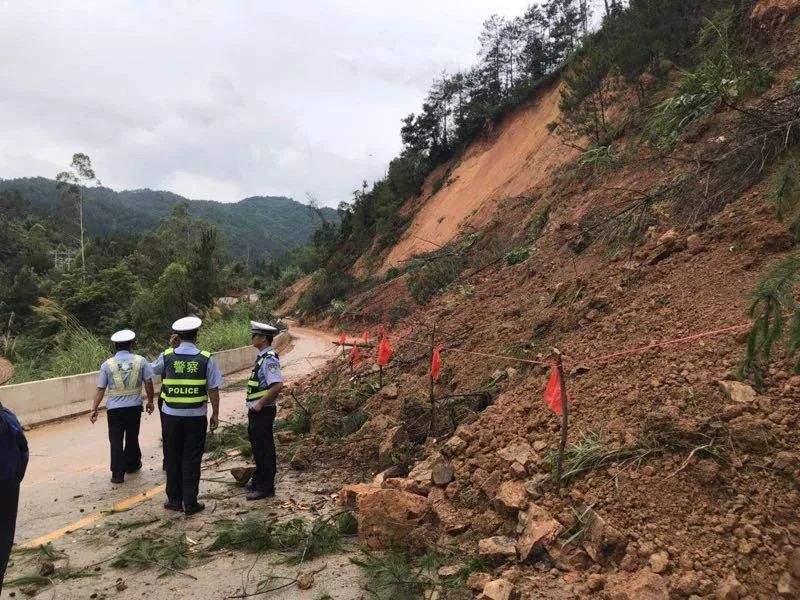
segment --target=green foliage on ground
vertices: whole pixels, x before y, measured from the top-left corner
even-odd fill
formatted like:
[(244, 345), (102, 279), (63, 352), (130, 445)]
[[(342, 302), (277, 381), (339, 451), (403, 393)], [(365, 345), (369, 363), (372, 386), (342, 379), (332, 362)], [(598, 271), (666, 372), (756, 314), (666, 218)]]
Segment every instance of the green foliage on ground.
[[(778, 261), (767, 271), (751, 294), (751, 304), (747, 312), (753, 323), (748, 335), (745, 353), (740, 371), (744, 377), (751, 377), (760, 388), (763, 384), (763, 375), (770, 363), (776, 346), (782, 345), (790, 357), (795, 356), (800, 348), (800, 306), (796, 299), (796, 291), (800, 282), (800, 252), (796, 251), (787, 257)], [(795, 366), (795, 371), (800, 373), (800, 359)]]
[(407, 281), (408, 290), (414, 300), (419, 304), (425, 304), (434, 296), (444, 291), (453, 282), (457, 279), (466, 264), (465, 259), (460, 255), (451, 255), (435, 258), (409, 273)]

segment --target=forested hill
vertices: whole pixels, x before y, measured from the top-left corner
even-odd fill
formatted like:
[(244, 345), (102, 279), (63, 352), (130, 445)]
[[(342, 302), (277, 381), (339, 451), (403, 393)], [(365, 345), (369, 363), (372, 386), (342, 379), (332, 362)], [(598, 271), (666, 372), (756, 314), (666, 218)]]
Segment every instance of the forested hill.
[[(135, 234), (155, 228), (161, 219), (168, 216), (172, 207), (182, 202), (188, 202), (190, 215), (215, 224), (224, 237), (230, 254), (236, 257), (246, 256), (249, 251), (254, 259), (266, 255), (277, 258), (309, 241), (312, 234), (321, 225), (321, 216), (314, 210), (287, 197), (250, 197), (235, 203), (224, 203), (207, 200), (190, 200), (174, 193), (147, 189), (116, 191), (103, 187), (85, 188), (85, 222), (90, 235)], [(47, 215), (62, 210), (55, 180), (40, 177), (0, 180), (0, 192), (16, 190), (36, 214)], [(339, 222), (339, 215), (334, 209), (323, 208), (320, 215), (327, 221)]]

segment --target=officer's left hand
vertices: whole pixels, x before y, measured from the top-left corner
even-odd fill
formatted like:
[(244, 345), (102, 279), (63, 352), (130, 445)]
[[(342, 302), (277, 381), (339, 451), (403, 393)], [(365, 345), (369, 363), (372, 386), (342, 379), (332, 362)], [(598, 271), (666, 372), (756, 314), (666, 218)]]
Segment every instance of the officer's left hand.
[(211, 432), (215, 431), (218, 426), (219, 423), (218, 416), (212, 414), (209, 421), (209, 428)]
[(146, 410), (148, 414), (152, 414), (154, 411), (154, 403), (151, 401), (149, 401), (146, 406)]

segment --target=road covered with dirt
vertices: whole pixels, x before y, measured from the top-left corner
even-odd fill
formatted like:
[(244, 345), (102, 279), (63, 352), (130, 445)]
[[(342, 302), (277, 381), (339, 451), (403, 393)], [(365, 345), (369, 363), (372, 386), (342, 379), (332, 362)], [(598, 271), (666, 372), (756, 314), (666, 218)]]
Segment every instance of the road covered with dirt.
[[(221, 430), (204, 462), (200, 495), (207, 510), (190, 518), (164, 510), (159, 421), (156, 414), (144, 417), (141, 434), (144, 468), (120, 486), (109, 483), (107, 433), (102, 420), (92, 427), (85, 415), (36, 428), (28, 433), (32, 462), (23, 486), (16, 543), (3, 595), (68, 598), (140, 597), (163, 598), (187, 597), (224, 598), (273, 589), (282, 597), (315, 598), (330, 592), (337, 598), (361, 598), (359, 569), (348, 560), (354, 550), (350, 542), (354, 527), (350, 515), (338, 506), (336, 493), (346, 481), (312, 465), (302, 471), (289, 471), (285, 458), (291, 455), (291, 444), (279, 444), (280, 462), (276, 499), (248, 504), (229, 470), (246, 464), (246, 431), (243, 395), (247, 370), (227, 377), (221, 396)], [(292, 327), (292, 344), (282, 355), (284, 376), (289, 384), (320, 367), (335, 353), (330, 336), (315, 330)]]

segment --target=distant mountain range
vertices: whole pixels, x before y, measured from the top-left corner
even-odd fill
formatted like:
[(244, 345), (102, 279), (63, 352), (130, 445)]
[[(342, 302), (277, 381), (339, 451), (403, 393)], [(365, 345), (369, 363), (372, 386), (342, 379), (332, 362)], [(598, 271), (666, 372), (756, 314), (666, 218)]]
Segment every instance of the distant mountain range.
[[(171, 192), (146, 189), (118, 191), (103, 187), (85, 187), (84, 217), (87, 230), (91, 235), (100, 236), (114, 234), (138, 234), (155, 228), (160, 220), (168, 215), (175, 204), (188, 201), (190, 215), (216, 225), (225, 239), (231, 256), (244, 257), (249, 251), (252, 259), (268, 256), (278, 258), (309, 241), (312, 233), (321, 226), (320, 215), (314, 210), (287, 197), (261, 196), (246, 198), (234, 203), (224, 203), (207, 200), (191, 200)], [(15, 189), (30, 205), (32, 210), (43, 215), (51, 215), (60, 209), (60, 197), (54, 180), (41, 177), (0, 180), (0, 193)], [(330, 222), (339, 222), (339, 214), (332, 208), (321, 208), (323, 218)]]

